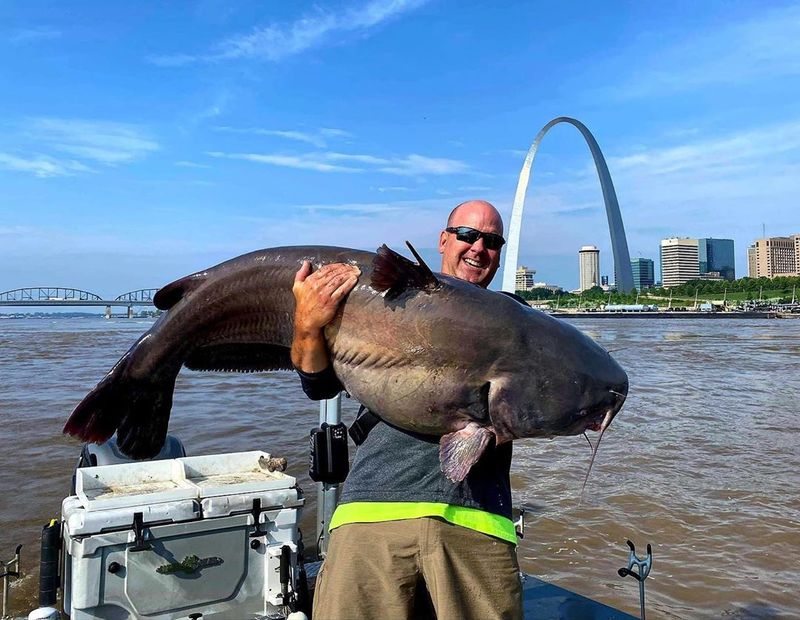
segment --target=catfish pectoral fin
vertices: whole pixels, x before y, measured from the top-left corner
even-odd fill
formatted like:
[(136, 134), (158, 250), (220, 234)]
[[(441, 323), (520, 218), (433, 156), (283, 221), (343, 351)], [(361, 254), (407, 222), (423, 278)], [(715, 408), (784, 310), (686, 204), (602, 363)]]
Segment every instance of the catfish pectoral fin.
[(89, 442), (104, 443), (117, 431), (117, 443), (123, 453), (135, 459), (147, 459), (157, 455), (164, 443), (167, 430), (176, 375), (165, 377), (161, 383), (134, 380), (126, 376), (127, 357), (123, 357), (109, 374), (79, 403), (65, 424), (63, 432)]
[(443, 436), (440, 441), (440, 469), (451, 482), (462, 482), (467, 475), (470, 469), (479, 459), (493, 435), (490, 430), (471, 421), (467, 426), (460, 430)]

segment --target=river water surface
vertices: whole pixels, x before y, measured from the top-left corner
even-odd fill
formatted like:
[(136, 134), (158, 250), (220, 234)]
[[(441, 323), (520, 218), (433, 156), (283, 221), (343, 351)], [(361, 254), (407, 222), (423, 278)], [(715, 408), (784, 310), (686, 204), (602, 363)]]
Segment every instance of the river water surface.
[[(638, 615), (638, 586), (632, 578), (621, 579), (616, 571), (627, 563), (626, 539), (632, 539), (640, 552), (651, 542), (654, 560), (647, 586), (648, 618), (800, 618), (800, 406), (800, 320), (647, 320), (643, 319), (581, 319), (574, 324), (607, 347), (627, 370), (631, 380), (629, 400), (605, 436), (583, 497), (580, 490), (591, 452), (583, 437), (517, 441), (511, 474), (516, 503), (530, 507), (527, 533), (518, 550), (522, 567), (526, 572)], [(23, 543), (23, 578), (12, 587), (13, 610), (21, 614), (36, 606), (37, 590), (38, 535), (42, 524), (58, 514), (81, 446), (60, 434), (61, 427), (73, 407), (152, 321), (92, 318), (0, 319), (0, 559), (9, 560), (17, 543)], [(313, 485), (307, 477), (307, 437), (318, 416), (318, 405), (305, 399), (292, 373), (237, 375), (182, 371), (177, 383), (170, 431), (182, 438), (190, 455), (259, 449), (289, 458), (289, 472), (298, 478), (310, 499), (301, 524), (311, 534), (315, 515)], [(351, 420), (357, 405), (345, 401), (345, 422)]]

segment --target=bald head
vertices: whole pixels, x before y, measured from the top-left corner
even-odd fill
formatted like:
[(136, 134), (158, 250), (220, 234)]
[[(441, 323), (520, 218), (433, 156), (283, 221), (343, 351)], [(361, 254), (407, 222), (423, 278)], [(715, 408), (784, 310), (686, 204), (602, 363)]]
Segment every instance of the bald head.
[(487, 232), (496, 232), (503, 235), (503, 224), (501, 216), (497, 209), (490, 203), (484, 200), (469, 200), (457, 205), (451, 212), (448, 218), (447, 223), (447, 227), (463, 225), (455, 222), (462, 219), (470, 219), (474, 215), (479, 215), (481, 219), (492, 220), (495, 225), (500, 227), (498, 230), (486, 231)]
[[(500, 248), (491, 249), (486, 247), (483, 237), (479, 237), (473, 244), (463, 240), (459, 240), (456, 234), (445, 230), (440, 233), (439, 251), (442, 256), (442, 272), (474, 283), (483, 287), (488, 286), (499, 266)], [(470, 200), (455, 207), (448, 218), (447, 227), (467, 227), (486, 233), (503, 234), (503, 223), (500, 214), (492, 204), (483, 200)]]

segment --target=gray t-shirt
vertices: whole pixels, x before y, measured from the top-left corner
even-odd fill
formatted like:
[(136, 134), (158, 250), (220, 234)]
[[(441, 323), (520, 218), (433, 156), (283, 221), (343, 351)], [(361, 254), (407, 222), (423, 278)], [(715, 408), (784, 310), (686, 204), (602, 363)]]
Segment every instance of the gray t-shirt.
[(399, 429), (385, 422), (380, 422), (370, 432), (366, 439), (358, 448), (349, 474), (344, 484), (340, 503), (363, 502), (437, 502), (479, 509), (511, 519), (511, 492), (509, 474), (512, 452), (511, 443), (496, 447), (492, 441), (480, 459), (471, 469), (464, 481), (455, 484), (445, 477), (440, 468), (439, 457), (439, 437), (423, 435)]

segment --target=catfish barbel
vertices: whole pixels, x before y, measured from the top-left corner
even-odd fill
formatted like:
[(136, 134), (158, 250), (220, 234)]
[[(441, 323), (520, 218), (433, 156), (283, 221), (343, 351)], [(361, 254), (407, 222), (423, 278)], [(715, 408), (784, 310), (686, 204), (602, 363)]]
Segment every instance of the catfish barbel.
[(509, 297), (447, 275), (433, 273), (411, 248), (420, 263), (414, 263), (383, 245), (376, 253), (344, 248), (319, 246), (278, 247), (249, 253), (178, 280), (157, 291), (153, 303), (165, 312), (71, 413), (63, 431), (89, 442), (104, 442), (116, 432), (119, 448), (132, 458), (151, 458), (159, 452), (166, 437), (176, 377), (181, 369), (248, 372), (292, 369), (290, 357), (295, 307), (292, 286), (296, 272), (306, 259), (316, 268), (329, 263), (347, 263), (359, 266), (361, 277), (324, 332), (333, 367), (346, 391), (390, 424), (413, 432), (440, 436), (441, 468), (451, 480), (462, 480), (493, 437), (498, 445), (518, 438), (581, 434), (588, 430), (604, 431), (624, 402), (628, 389), (627, 375), (603, 348), (572, 325), (526, 306)]

